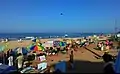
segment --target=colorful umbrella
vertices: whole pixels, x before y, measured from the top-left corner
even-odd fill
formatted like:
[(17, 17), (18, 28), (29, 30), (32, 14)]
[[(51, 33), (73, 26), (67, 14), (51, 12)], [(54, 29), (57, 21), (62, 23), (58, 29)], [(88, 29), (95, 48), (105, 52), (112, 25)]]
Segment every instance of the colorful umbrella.
[(64, 47), (65, 45), (66, 47), (66, 43), (64, 42), (60, 42), (59, 45)]
[(30, 51), (31, 47), (35, 46), (35, 43), (30, 44), (32, 45), (27, 46), (27, 50)]
[(40, 42), (39, 39), (35, 38), (37, 39), (31, 40), (34, 42), (38, 42), (36, 43)]
[(44, 51), (44, 47), (39, 45), (34, 45), (36, 46), (33, 46), (29, 49), (31, 50), (40, 51)]

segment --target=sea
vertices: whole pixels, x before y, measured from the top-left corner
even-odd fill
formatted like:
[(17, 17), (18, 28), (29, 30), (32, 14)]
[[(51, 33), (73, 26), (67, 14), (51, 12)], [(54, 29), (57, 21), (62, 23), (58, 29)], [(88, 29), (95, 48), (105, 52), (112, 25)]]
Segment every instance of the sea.
[[(4, 33), (0, 33), (0, 39), (7, 39), (5, 38), (13, 40), (12, 39), (14, 40), (17, 39), (26, 39), (26, 37), (33, 37), (44, 38), (42, 39), (47, 38), (59, 38), (66, 37), (71, 38), (80, 37), (84, 37), (96, 35), (101, 35), (101, 34), (101, 33)], [(102, 34), (105, 34), (107, 33), (102, 33)]]

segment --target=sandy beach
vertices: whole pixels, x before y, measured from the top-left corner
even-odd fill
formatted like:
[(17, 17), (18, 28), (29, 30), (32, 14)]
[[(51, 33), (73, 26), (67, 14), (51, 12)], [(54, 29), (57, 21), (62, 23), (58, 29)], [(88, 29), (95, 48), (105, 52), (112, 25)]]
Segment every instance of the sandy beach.
[[(102, 56), (104, 52), (93, 49), (97, 46), (94, 44), (92, 44), (86, 47), (87, 48), (91, 50), (91, 51), (89, 51), (86, 49), (82, 47), (77, 50), (79, 51), (74, 52), (75, 69), (75, 70), (71, 72), (79, 73), (77, 72), (82, 73), (102, 73), (103, 66), (104, 64), (102, 59), (98, 59), (94, 56), (97, 56), (91, 52), (92, 51)], [(21, 42), (21, 43), (17, 41), (10, 41), (6, 43), (0, 43), (0, 45), (4, 45), (7, 44), (7, 49), (5, 50), (10, 49), (15, 49), (17, 47), (25, 47), (29, 46), (32, 42), (31, 40), (25, 40)], [(62, 55), (64, 54), (60, 54), (57, 56), (53, 56), (47, 57), (47, 61), (49, 65), (50, 65), (54, 64), (60, 61), (61, 60), (63, 60), (68, 61), (69, 59), (69, 54), (66, 54)], [(41, 43), (43, 43), (49, 40), (52, 40), (50, 39), (40, 39)], [(117, 55), (117, 52), (116, 51), (112, 52), (113, 51), (109, 52), (113, 55)], [(35, 64), (40, 62), (34, 61), (33, 61), (33, 65), (37, 65)], [(117, 44), (118, 43), (114, 42), (114, 46), (117, 46)], [(56, 40), (61, 40), (61, 38), (60, 38)], [(80, 39), (78, 38), (73, 38), (76, 39)], [(67, 71), (70, 72), (72, 71)]]

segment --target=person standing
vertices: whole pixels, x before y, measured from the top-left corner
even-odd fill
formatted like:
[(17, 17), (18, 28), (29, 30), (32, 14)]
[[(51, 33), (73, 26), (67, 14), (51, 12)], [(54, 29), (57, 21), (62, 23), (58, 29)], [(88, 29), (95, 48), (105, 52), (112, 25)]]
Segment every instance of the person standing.
[(17, 59), (16, 60), (18, 65), (18, 69), (22, 69), (23, 61), (23, 55), (20, 53), (19, 52)]
[(69, 61), (72, 68), (73, 70), (74, 66), (74, 61), (73, 63), (74, 59), (73, 51), (72, 49), (70, 56), (70, 60)]
[(9, 59), (8, 57), (9, 63), (8, 64), (9, 66), (13, 66), (13, 57), (11, 53)]

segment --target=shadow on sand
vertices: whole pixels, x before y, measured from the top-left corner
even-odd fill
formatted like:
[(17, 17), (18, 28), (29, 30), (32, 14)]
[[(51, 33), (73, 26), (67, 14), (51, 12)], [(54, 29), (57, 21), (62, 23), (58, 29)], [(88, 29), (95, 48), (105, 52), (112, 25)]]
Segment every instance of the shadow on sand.
[(66, 72), (71, 73), (103, 73), (103, 69), (104, 63), (102, 62), (93, 62), (87, 61), (75, 60), (74, 62), (74, 66), (75, 66), (74, 70), (69, 70)]

